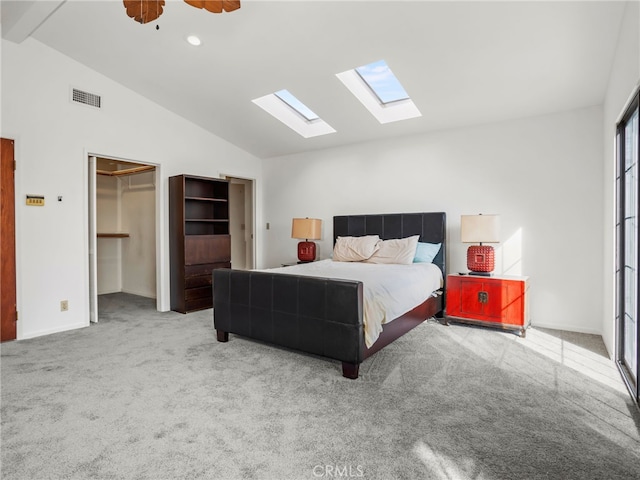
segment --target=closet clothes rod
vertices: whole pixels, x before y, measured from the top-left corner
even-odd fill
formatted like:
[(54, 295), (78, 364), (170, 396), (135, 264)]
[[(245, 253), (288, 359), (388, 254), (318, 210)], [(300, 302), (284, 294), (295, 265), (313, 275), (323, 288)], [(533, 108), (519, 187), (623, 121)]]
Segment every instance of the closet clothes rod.
[(98, 233), (96, 234), (97, 238), (128, 238), (130, 235), (127, 233)]

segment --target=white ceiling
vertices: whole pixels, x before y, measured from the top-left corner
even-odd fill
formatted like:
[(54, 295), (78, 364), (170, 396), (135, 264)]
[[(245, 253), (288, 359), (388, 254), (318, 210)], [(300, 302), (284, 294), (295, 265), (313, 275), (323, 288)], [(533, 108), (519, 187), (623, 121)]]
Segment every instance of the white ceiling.
[[(144, 26), (127, 17), (122, 1), (2, 1), (2, 37), (18, 42), (30, 34), (34, 38), (122, 84), (213, 133), (262, 158), (365, 141), (536, 115), (602, 104), (624, 9), (624, 2), (601, 1), (569, 2), (303, 1), (242, 0), (241, 10), (216, 15), (190, 6), (181, 1), (168, 0), (160, 19)], [(420, 118), (382, 125), (347, 90), (334, 74), (384, 58), (423, 114)], [(338, 132), (305, 140), (250, 101), (281, 89), (288, 89)], [(194, 48), (184, 41), (188, 34), (200, 35), (204, 45)], [(77, 85), (90, 91), (92, 85)]]

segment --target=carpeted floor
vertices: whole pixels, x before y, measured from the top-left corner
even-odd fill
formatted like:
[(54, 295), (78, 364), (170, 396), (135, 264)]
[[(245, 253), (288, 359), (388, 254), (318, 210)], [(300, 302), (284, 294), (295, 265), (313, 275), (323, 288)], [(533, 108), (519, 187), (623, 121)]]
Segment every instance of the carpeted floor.
[(101, 323), (84, 329), (1, 345), (2, 479), (306, 479), (323, 478), (496, 480), (529, 479), (640, 479), (640, 416), (606, 358), (600, 337), (531, 329), (524, 340), (507, 333), (459, 325), (445, 326), (429, 321), (362, 364), (360, 380), (343, 379), (339, 363), (232, 336), (227, 344), (215, 342), (211, 310), (186, 315), (155, 312), (153, 301), (123, 293), (100, 297)]

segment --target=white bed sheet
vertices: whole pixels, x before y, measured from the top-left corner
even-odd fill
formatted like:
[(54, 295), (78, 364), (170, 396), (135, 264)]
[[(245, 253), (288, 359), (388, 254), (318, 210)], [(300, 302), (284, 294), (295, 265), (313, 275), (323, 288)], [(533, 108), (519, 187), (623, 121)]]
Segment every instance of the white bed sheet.
[(339, 262), (328, 259), (320, 261), (265, 270), (277, 273), (362, 281), (363, 285), (363, 318), (365, 334), (365, 343), (368, 348), (376, 341), (382, 331), (383, 325), (408, 312), (422, 303), (444, 284), (441, 270), (436, 265), (429, 263), (417, 263), (408, 265), (386, 264), (373, 264), (357, 262)]

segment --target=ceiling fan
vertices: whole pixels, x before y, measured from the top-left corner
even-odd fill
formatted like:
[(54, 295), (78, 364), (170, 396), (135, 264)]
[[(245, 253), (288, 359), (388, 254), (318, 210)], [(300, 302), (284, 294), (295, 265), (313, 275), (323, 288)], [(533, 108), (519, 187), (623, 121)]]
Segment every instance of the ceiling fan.
[[(127, 15), (139, 23), (144, 24), (156, 20), (163, 12), (163, 8), (165, 4), (165, 0), (122, 0), (126, 9)], [(184, 0), (184, 2), (194, 7), (206, 10), (213, 13), (231, 12), (240, 8), (240, 0)]]

